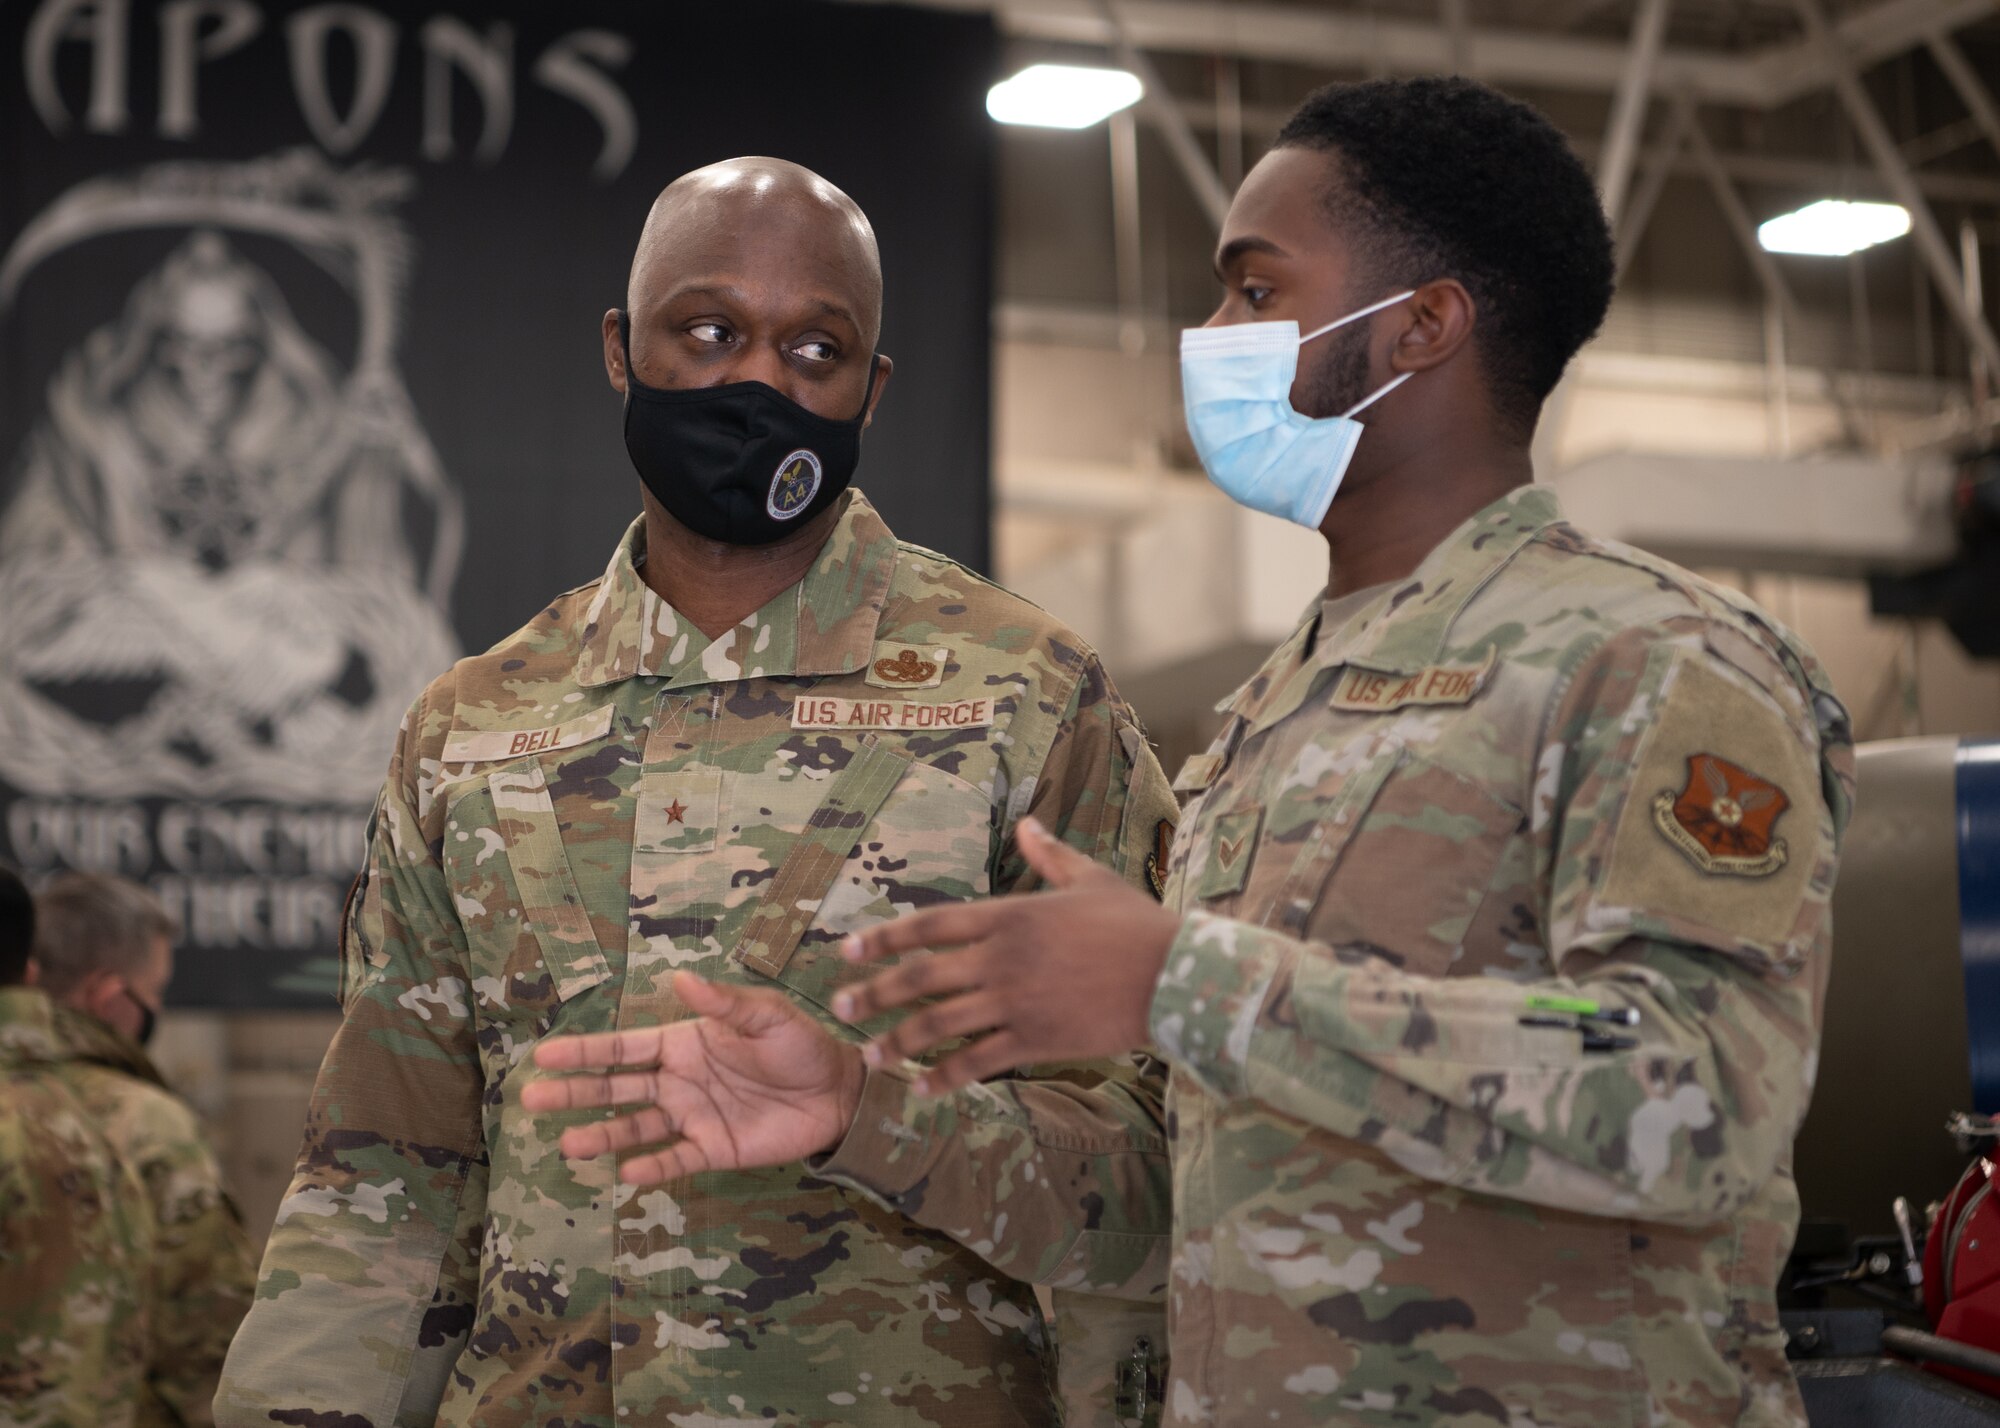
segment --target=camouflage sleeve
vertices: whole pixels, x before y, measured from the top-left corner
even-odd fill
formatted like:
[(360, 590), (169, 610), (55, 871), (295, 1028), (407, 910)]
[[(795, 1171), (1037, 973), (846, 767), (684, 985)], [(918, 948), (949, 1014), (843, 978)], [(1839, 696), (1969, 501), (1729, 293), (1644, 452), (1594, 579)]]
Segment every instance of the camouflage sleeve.
[[(1728, 1216), (1767, 1180), (1789, 1147), (1808, 1100), (1826, 970), (1828, 907), (1852, 761), (1844, 713), (1825, 691), (1808, 704), (1792, 680), (1745, 639), (1701, 628), (1625, 632), (1580, 658), (1545, 727), (1527, 823), (1542, 926), (1559, 975), (1542, 983), (1408, 975), (1374, 954), (1296, 941), (1254, 925), (1194, 913), (1170, 953), (1151, 1015), (1158, 1045), (1215, 1095), (1255, 1100), (1380, 1149), (1412, 1172), (1447, 1184), (1573, 1211), (1699, 1225)], [(1638, 1018), (1632, 1027), (1600, 1024), (1597, 1034), (1522, 1022), (1532, 995), (1586, 998)]]
[(152, 1269), (157, 1302), (172, 1308), (157, 1321), (148, 1388), (183, 1423), (195, 1428), (212, 1422), (212, 1406), (227, 1349), (250, 1303), (256, 1275), (253, 1251), (236, 1209), (223, 1190), (219, 1166), (204, 1142), (192, 1111), (175, 1097), (162, 1093), (146, 1098), (144, 1135), (126, 1140), (153, 1207), (158, 1239)]
[[(1159, 898), (1164, 882), (1165, 859), (1179, 814), (1168, 780), (1129, 707), (1116, 692), (1095, 656), (1085, 663), (1033, 784), (1025, 811), (1067, 842)], [(993, 886), (996, 895), (1033, 891), (1040, 885), (1010, 833), (1003, 841)]]
[(160, 1317), (143, 1272), (153, 1246), (142, 1186), (88, 1125), (82, 1108), (67, 1096), (0, 1074), (0, 1422), (25, 1428), (57, 1428), (86, 1423), (114, 1428), (134, 1422), (152, 1335)]
[[(934, 1101), (912, 1094), (913, 1066), (870, 1073), (858, 1114), (841, 1146), (813, 1166), (822, 1177), (851, 1188), (963, 1242), (1008, 1275), (1053, 1288), (1060, 1396), (1071, 1428), (1143, 1421), (1149, 1383), (1163, 1379), (1165, 1359), (1163, 1294), (1170, 1249), (1170, 1171), (1164, 1125), (1164, 1068), (1150, 1058), (1134, 1056), (1115, 1061), (1038, 1067)], [(1166, 778), (1138, 726), (1094, 659), (1085, 665), (1025, 809), (1068, 842), (1155, 895), (1178, 812)], [(1036, 881), (1010, 840), (1000, 859), (997, 893), (1029, 891)]]
[(216, 1421), (225, 1428), (282, 1421), (379, 1425), (433, 1422), (451, 1366), (464, 1346), (476, 1293), (474, 1240), (483, 1205), (485, 1174), (480, 1114), (482, 1079), (468, 988), (464, 938), (442, 874), (440, 852), (424, 831), (432, 787), (418, 749), (449, 717), (449, 701), (425, 696), (406, 718), (373, 828), (366, 868), (343, 933), (343, 1018), (314, 1087), (297, 1170), (267, 1248), (255, 1302), (230, 1350), (216, 1404)]

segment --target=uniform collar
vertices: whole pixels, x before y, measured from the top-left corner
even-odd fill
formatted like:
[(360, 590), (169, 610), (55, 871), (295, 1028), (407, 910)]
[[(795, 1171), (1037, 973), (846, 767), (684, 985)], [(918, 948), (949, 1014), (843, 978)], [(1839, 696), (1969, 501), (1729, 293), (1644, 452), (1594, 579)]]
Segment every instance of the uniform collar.
[(1562, 519), (1557, 497), (1549, 486), (1521, 485), (1470, 517), (1434, 548), (1407, 579), (1392, 583), (1367, 610), (1349, 622), (1347, 639), (1322, 641), (1314, 657), (1326, 667), (1348, 665), (1390, 674), (1415, 674), (1437, 663), (1445, 652), (1453, 625), (1464, 607), (1542, 530)]
[(40, 989), (21, 986), (0, 987), (0, 1064), (31, 1062), (52, 1062), (63, 1059), (53, 1025), (53, 1004)]
[(135, 1042), (93, 1016), (59, 1005), (53, 1008), (53, 1029), (56, 1040), (67, 1059), (82, 1061), (105, 1067), (164, 1088), (166, 1083), (147, 1052)]
[(1468, 518), (1433, 549), (1408, 578), (1388, 584), (1370, 604), (1349, 618), (1341, 640), (1321, 637), (1308, 656), (1303, 650), (1323, 609), (1319, 596), (1309, 603), (1292, 635), (1276, 649), (1257, 674), (1216, 708), (1258, 722), (1265, 703), (1299, 681), (1288, 677), (1288, 669), (1308, 664), (1321, 669), (1352, 665), (1388, 674), (1415, 674), (1439, 662), (1456, 618), (1468, 602), (1542, 530), (1563, 518), (1553, 489), (1533, 484), (1520, 486)]
[(896, 539), (860, 490), (843, 495), (844, 509), (812, 568), (800, 582), (712, 642), (645, 584), (638, 570), (645, 557), (644, 519), (636, 520), (620, 542), (587, 609), (575, 677), (582, 688), (605, 686), (640, 675), (662, 677), (668, 689), (751, 677), (843, 674), (862, 668), (869, 658), (899, 556)]

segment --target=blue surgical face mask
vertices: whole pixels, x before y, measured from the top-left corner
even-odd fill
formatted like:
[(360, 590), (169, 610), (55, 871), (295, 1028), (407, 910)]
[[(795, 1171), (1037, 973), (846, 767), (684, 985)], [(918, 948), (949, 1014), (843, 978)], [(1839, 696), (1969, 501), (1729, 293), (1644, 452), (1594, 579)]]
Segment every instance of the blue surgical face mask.
[(1301, 415), (1291, 407), (1290, 393), (1302, 344), (1411, 297), (1414, 289), (1366, 307), (1301, 337), (1296, 321), (1268, 321), (1183, 331), (1181, 365), (1185, 419), (1197, 453), (1212, 481), (1236, 502), (1316, 530), (1323, 521), (1350, 462), (1364, 426), (1353, 418), (1412, 375), (1404, 372), (1339, 416), (1315, 419)]

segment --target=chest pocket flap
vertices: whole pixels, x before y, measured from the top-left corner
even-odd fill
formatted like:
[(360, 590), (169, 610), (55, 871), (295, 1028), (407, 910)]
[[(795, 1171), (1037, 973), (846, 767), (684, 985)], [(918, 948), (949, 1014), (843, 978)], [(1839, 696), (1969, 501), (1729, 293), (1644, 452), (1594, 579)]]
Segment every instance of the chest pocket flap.
[(913, 762), (910, 756), (870, 736), (838, 776), (788, 853), (752, 914), (735, 955), (737, 959), (769, 977), (780, 977), (837, 879), (851, 851)]
[(496, 817), (505, 829), (506, 854), (525, 916), (538, 943), (559, 997), (565, 1001), (604, 981), (610, 975), (610, 964), (596, 938), (561, 840), (555, 809), (540, 764), (533, 762), (494, 771), (486, 778)]

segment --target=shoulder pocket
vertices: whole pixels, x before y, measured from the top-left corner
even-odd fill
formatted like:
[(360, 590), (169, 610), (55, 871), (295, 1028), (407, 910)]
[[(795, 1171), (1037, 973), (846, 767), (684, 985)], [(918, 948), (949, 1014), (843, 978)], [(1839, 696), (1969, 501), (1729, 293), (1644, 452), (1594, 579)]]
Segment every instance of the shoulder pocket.
[(1758, 972), (1796, 973), (1821, 933), (1833, 866), (1831, 814), (1824, 803), (1817, 750), (1768, 692), (1707, 656), (1678, 653), (1660, 681), (1656, 712), (1640, 733), (1599, 875), (1590, 881), (1584, 931), (1590, 940), (1609, 945), (1620, 933), (1671, 938), (1732, 957)]

